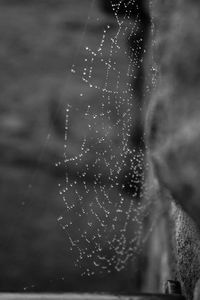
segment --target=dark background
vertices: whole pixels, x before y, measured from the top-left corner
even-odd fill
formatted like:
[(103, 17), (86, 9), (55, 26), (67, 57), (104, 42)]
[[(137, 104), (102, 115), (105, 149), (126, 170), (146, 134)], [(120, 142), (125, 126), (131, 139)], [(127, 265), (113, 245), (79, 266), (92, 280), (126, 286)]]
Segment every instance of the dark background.
[[(137, 258), (137, 262), (129, 262), (125, 270), (118, 272), (112, 270), (111, 274), (95, 275), (91, 278), (79, 276), (83, 271), (74, 267), (73, 256), (70, 250), (70, 242), (56, 219), (63, 214), (65, 208), (62, 198), (59, 194), (58, 183), (63, 182), (66, 171), (64, 167), (56, 168), (55, 163), (62, 160), (63, 156), (65, 117), (65, 109), (67, 104), (79, 106), (79, 112), (73, 115), (70, 134), (69, 156), (78, 153), (81, 140), (85, 134), (83, 125), (80, 117), (86, 106), (97, 101), (99, 96), (95, 90), (91, 89), (81, 81), (80, 76), (73, 76), (70, 71), (72, 64), (76, 63), (76, 70), (80, 67), (86, 55), (84, 45), (95, 50), (102, 37), (102, 32), (108, 23), (116, 31), (116, 23), (112, 15), (105, 14), (97, 1), (91, 6), (91, 0), (0, 0), (0, 126), (1, 130), (0, 141), (0, 254), (0, 291), (96, 291), (121, 292), (126, 293), (140, 291), (144, 259), (142, 255)], [(127, 67), (127, 59), (123, 54), (116, 57), (121, 70)], [(104, 74), (100, 64), (96, 71), (96, 79), (100, 82)], [(122, 53), (127, 49), (128, 45), (125, 37), (121, 41)], [(75, 176), (72, 169), (69, 178)], [(88, 157), (89, 163), (94, 158)], [(85, 96), (80, 98), (82, 91)]]

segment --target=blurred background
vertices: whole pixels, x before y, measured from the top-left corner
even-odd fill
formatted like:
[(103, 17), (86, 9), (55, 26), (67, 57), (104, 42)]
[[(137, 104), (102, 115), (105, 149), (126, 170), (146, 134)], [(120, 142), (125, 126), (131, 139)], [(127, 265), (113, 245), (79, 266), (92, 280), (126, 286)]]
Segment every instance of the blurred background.
[[(117, 24), (110, 6), (107, 1), (72, 0), (0, 0), (0, 125), (1, 129), (0, 142), (0, 221), (1, 225), (0, 236), (0, 291), (60, 292), (67, 291), (96, 291), (118, 293), (128, 293), (140, 291), (145, 274), (146, 259), (144, 254), (139, 254), (136, 262), (129, 262), (126, 267), (120, 273), (113, 269), (110, 274), (95, 274), (91, 277), (81, 276), (82, 270), (74, 266), (73, 254), (70, 250), (70, 242), (58, 221), (59, 216), (63, 215), (65, 205), (59, 193), (58, 184), (65, 181), (66, 170), (64, 164), (56, 168), (56, 163), (63, 160), (65, 131), (65, 114), (67, 105), (75, 105), (80, 109), (71, 111), (69, 157), (77, 154), (84, 136), (85, 120), (81, 121), (81, 114), (89, 104), (96, 105), (95, 111), (98, 115), (99, 96), (98, 92), (87, 85), (82, 81), (80, 76), (74, 76), (71, 72), (72, 65), (76, 64), (76, 70), (81, 69), (85, 58), (90, 55), (85, 52), (85, 46), (96, 50), (102, 38), (102, 34), (108, 23), (111, 29), (110, 36), (117, 30)], [(134, 44), (134, 40), (127, 42), (126, 36), (121, 38), (121, 51), (117, 52), (115, 58), (118, 62), (118, 68), (122, 71), (127, 69), (128, 59), (124, 54), (130, 44), (143, 50), (144, 46), (140, 28), (135, 29), (135, 41), (141, 41)], [(143, 82), (141, 67), (142, 62), (141, 55), (137, 53), (136, 58), (139, 72), (135, 75), (136, 97), (141, 98), (141, 90)], [(121, 181), (121, 185), (125, 186), (127, 201), (136, 190), (130, 192), (130, 186), (127, 182), (130, 166), (123, 170), (126, 175)], [(143, 147), (139, 125), (135, 137), (130, 136), (130, 145)], [(92, 161), (93, 157), (87, 156), (87, 162), (83, 161), (83, 165), (77, 166), (76, 173), (72, 167), (68, 172), (68, 178), (76, 178), (78, 169), (87, 163)], [(96, 66), (95, 80), (100, 83), (105, 75), (100, 64)], [(116, 154), (120, 152), (116, 145), (120, 137), (120, 132), (115, 132), (111, 134), (111, 139), (115, 140)], [(141, 9), (137, 7), (142, 12), (140, 17), (145, 27), (147, 23), (147, 17)], [(93, 174), (85, 179), (91, 185), (93, 181)], [(114, 200), (118, 191), (111, 193)], [(137, 102), (134, 111), (139, 111)], [(135, 116), (139, 124), (140, 118)], [(113, 103), (113, 113), (115, 108)]]

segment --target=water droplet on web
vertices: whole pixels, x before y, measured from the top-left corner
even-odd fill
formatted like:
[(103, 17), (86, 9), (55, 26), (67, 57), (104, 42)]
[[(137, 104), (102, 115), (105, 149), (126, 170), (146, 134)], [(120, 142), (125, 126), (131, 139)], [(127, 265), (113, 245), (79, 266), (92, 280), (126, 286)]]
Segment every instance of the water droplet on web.
[[(65, 142), (64, 149), (64, 158), (62, 163), (66, 170), (66, 177), (65, 184), (60, 184), (59, 189), (65, 205), (65, 212), (57, 219), (60, 225), (67, 234), (70, 244), (70, 248), (76, 258), (74, 264), (83, 269), (82, 276), (91, 276), (95, 274), (109, 273), (114, 269), (121, 272), (132, 258), (138, 254), (143, 238), (143, 220), (146, 215), (146, 208), (142, 201), (144, 190), (144, 149), (134, 149), (130, 147), (130, 137), (132, 133), (134, 121), (135, 92), (132, 83), (136, 77), (137, 70), (142, 62), (138, 60), (137, 52), (139, 48), (129, 53), (125, 46), (125, 40), (134, 34), (133, 27), (137, 30), (136, 25), (141, 20), (134, 21), (130, 19), (131, 9), (136, 9), (133, 1), (122, 1), (112, 5), (118, 29), (112, 31), (109, 23), (104, 29), (98, 45), (93, 50), (89, 46), (85, 47), (86, 56), (83, 60), (82, 68), (77, 68), (74, 64), (71, 69), (72, 73), (78, 75), (85, 87), (93, 93), (92, 101), (88, 101), (80, 112), (74, 104), (66, 108)], [(76, 134), (83, 132), (79, 147), (74, 144), (72, 133), (74, 129)], [(118, 13), (121, 5), (126, 9), (127, 15), (121, 18)], [(80, 121), (81, 126), (77, 129), (71, 127), (76, 125)], [(79, 92), (78, 96), (83, 97), (83, 92)], [(84, 89), (84, 95), (87, 99), (87, 93)], [(102, 74), (100, 81), (98, 72)], [(74, 146), (76, 153), (72, 155)], [(79, 111), (79, 117), (74, 113)], [(119, 63), (122, 58), (124, 63)], [(76, 120), (73, 124), (73, 116)]]

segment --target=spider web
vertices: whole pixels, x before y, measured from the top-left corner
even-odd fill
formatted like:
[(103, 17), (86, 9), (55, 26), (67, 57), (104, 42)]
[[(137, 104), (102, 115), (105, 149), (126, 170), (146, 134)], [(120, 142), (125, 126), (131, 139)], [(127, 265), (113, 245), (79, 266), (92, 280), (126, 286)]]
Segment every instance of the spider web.
[[(79, 79), (87, 88), (80, 92), (79, 96), (85, 104), (80, 107), (77, 103), (67, 105), (66, 110), (65, 139), (64, 146), (64, 159), (56, 165), (64, 165), (66, 172), (65, 184), (59, 184), (60, 193), (65, 205), (65, 211), (57, 220), (70, 241), (75, 265), (82, 269), (82, 275), (90, 276), (99, 273), (110, 273), (113, 269), (120, 271), (126, 267), (129, 260), (135, 258), (139, 252), (144, 239), (144, 222), (147, 212), (147, 204), (143, 202), (144, 186), (144, 149), (139, 149), (133, 146), (130, 142), (131, 135), (134, 130), (138, 109), (138, 103), (133, 83), (137, 76), (138, 70), (141, 66), (141, 59), (138, 53), (141, 49), (137, 48), (133, 51), (129, 51), (124, 42), (131, 39), (141, 29), (139, 13), (135, 13), (135, 19), (131, 18), (132, 9), (138, 10), (134, 0), (128, 2), (120, 1), (112, 5), (115, 20), (104, 26), (99, 43), (95, 48), (85, 47), (85, 56), (81, 65), (74, 64), (71, 69), (72, 75)], [(82, 134), (82, 139), (79, 144), (79, 149), (73, 149), (72, 132), (74, 123)], [(93, 95), (93, 100), (88, 104), (86, 100), (91, 88)], [(125, 16), (119, 16), (119, 12), (122, 6), (126, 12)], [(129, 193), (125, 193), (127, 189), (126, 183), (127, 177)]]

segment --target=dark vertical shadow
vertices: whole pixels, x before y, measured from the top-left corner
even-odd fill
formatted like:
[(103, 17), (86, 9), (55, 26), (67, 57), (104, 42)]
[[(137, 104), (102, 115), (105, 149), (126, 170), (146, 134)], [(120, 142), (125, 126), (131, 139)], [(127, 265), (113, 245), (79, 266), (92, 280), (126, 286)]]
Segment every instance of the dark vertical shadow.
[[(135, 79), (131, 82), (134, 93), (135, 110), (136, 121), (133, 127), (129, 142), (130, 144), (130, 148), (134, 148), (138, 152), (140, 151), (145, 152), (144, 135), (143, 112), (144, 95), (145, 85), (145, 65), (144, 67), (145, 56), (147, 52), (147, 46), (150, 27), (150, 16), (148, 10), (148, 4), (146, 0), (136, 0), (134, 1), (126, 0), (120, 2), (122, 3), (117, 7), (117, 13), (118, 17), (123, 18), (129, 16), (133, 21), (137, 21), (137, 23), (139, 30), (133, 31), (132, 35), (127, 38), (127, 49), (130, 57), (134, 58), (134, 61), (137, 61), (137, 66)], [(124, 170), (124, 174), (122, 174), (120, 187), (124, 186), (123, 187), (123, 192), (131, 196), (135, 195), (136, 199), (140, 198), (142, 186), (143, 185), (142, 181), (144, 170), (141, 170), (141, 166), (136, 166), (135, 171), (131, 170)], [(100, 2), (103, 11), (108, 14), (114, 17), (114, 12), (113, 8), (120, 3), (119, 0), (105, 0)]]

